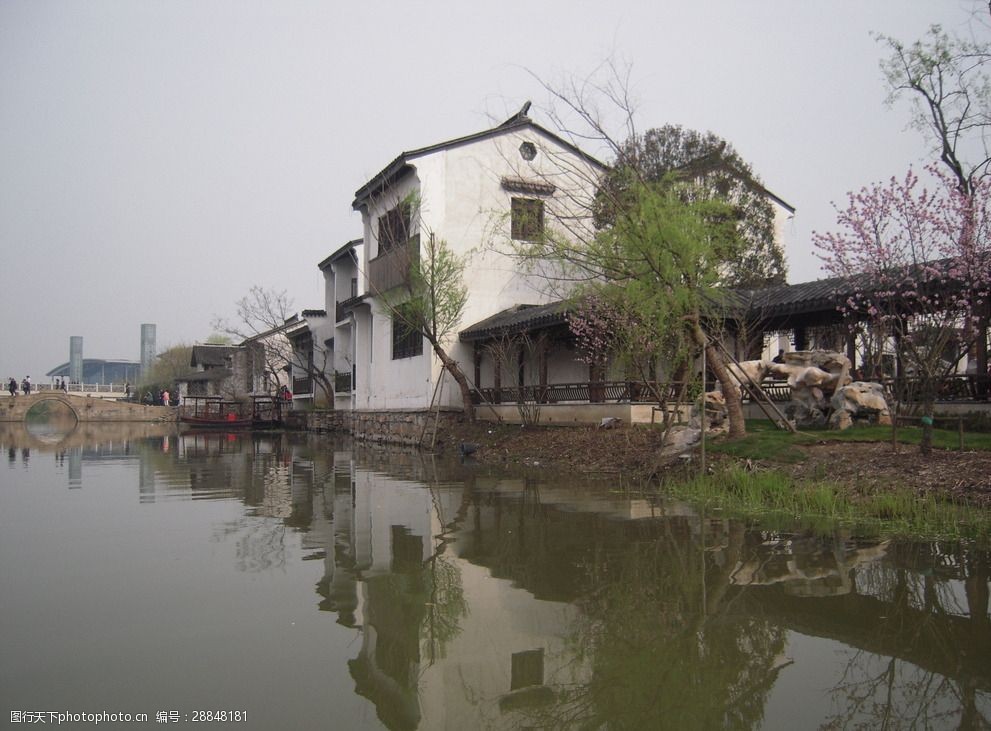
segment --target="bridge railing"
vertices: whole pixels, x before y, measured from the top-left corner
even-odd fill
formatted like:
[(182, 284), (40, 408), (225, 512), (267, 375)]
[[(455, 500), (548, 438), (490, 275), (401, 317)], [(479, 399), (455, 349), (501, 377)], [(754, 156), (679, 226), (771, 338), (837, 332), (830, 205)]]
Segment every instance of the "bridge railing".
[[(83, 383), (75, 383), (67, 382), (65, 388), (68, 392), (77, 393), (116, 393), (123, 394), (127, 391), (124, 383), (101, 384), (93, 383), (89, 384)], [(41, 384), (33, 384), (32, 391), (54, 391), (61, 390), (54, 384), (43, 383)], [(134, 391), (133, 384), (130, 391)]]

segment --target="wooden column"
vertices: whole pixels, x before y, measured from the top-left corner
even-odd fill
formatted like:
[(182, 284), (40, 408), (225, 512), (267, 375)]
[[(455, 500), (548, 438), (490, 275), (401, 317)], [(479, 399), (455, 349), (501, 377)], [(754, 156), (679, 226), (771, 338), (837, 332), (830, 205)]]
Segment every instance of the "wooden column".
[(475, 341), (473, 347), (474, 381), (474, 385), (477, 390), (481, 390), (481, 369), (482, 353), (478, 341)]
[(978, 397), (982, 396), (986, 398), (991, 397), (991, 383), (989, 378), (990, 374), (988, 368), (988, 327), (989, 321), (988, 310), (991, 309), (991, 305), (986, 304), (982, 315), (979, 320), (978, 331), (976, 342), (976, 373), (978, 386), (975, 393)]
[(494, 395), (492, 401), (497, 404), (501, 402), (501, 357), (493, 357), (493, 381)]
[(547, 399), (548, 373), (548, 356), (549, 344), (546, 336), (541, 336), (538, 340), (537, 352), (538, 356), (539, 386), (539, 391), (537, 400), (541, 403), (545, 403)]
[(526, 348), (520, 343), (517, 353), (517, 383), (518, 387), (517, 402), (522, 403), (526, 402), (525, 386)]

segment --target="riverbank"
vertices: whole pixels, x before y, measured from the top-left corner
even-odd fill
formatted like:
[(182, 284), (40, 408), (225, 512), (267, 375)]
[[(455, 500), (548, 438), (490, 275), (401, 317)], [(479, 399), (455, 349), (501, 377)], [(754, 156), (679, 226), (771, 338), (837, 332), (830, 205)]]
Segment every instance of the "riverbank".
[[(808, 432), (796, 435), (777, 431), (765, 424), (754, 423), (746, 439), (732, 443), (718, 436), (707, 444), (707, 466), (710, 471), (737, 465), (750, 472), (778, 472), (797, 482), (828, 482), (841, 486), (853, 501), (885, 492), (911, 493), (940, 501), (991, 509), (991, 434), (966, 434), (963, 450), (948, 447), (957, 444), (958, 433), (937, 431), (936, 449), (924, 456), (918, 450), (919, 429), (899, 429), (899, 442), (892, 446), (890, 428), (858, 428), (842, 432)], [(478, 462), (564, 470), (587, 475), (616, 475), (632, 482), (659, 480), (674, 475), (697, 473), (700, 452), (696, 449), (690, 458), (660, 462), (662, 431), (648, 426), (623, 426), (612, 430), (589, 427), (525, 427), (486, 423), (464, 424), (438, 433), (436, 450), (457, 452), (463, 442)]]

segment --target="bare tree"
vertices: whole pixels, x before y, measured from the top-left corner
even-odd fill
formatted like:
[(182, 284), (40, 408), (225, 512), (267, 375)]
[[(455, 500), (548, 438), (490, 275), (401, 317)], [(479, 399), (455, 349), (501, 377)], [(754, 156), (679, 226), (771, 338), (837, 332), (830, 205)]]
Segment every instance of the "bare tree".
[[(911, 124), (927, 135), (941, 162), (953, 176), (961, 193), (970, 196), (977, 182), (991, 172), (991, 48), (987, 40), (970, 39), (948, 34), (938, 25), (933, 25), (923, 39), (907, 44), (889, 36), (877, 34), (877, 40), (890, 48), (891, 55), (881, 63), (889, 88), (888, 103), (906, 96), (913, 104)], [(986, 33), (990, 4), (976, 12), (974, 28)]]
[(525, 365), (539, 357), (546, 347), (546, 334), (532, 335), (527, 331), (517, 333), (500, 335), (487, 342), (484, 349), (491, 357), (496, 368), (505, 373), (512, 373), (513, 369), (520, 368), (522, 380), (515, 389), (517, 411), (524, 426), (540, 423), (541, 405), (546, 399), (546, 392), (537, 385), (526, 386), (525, 381)]
[(394, 259), (393, 276), (384, 278), (383, 283), (376, 288), (374, 277), (369, 277), (370, 288), (391, 316), (395, 327), (402, 327), (405, 331), (399, 339), (423, 337), (427, 340), (443, 368), (453, 377), (459, 388), (465, 417), (474, 420), (471, 388), (461, 365), (449, 354), (449, 343), (461, 321), (468, 298), (468, 290), (463, 278), (468, 253), (457, 255), (445, 240), (437, 237), (427, 228), (422, 219), (420, 197), (416, 192), (407, 195), (397, 202), (398, 222), (390, 224), (382, 223), (378, 233), (380, 245), (384, 237), (389, 237), (389, 255)]
[(259, 357), (266, 382), (274, 389), (287, 367), (306, 374), (314, 383), (328, 403), (333, 403), (334, 387), (332, 376), (333, 351), (314, 341), (305, 351), (296, 349), (287, 333), (304, 323), (292, 310), (293, 303), (284, 290), (266, 289), (257, 285), (251, 288), (248, 294), (236, 302), (236, 319), (232, 321), (218, 317), (214, 318), (212, 326), (219, 333), (248, 344)]
[(192, 346), (181, 344), (170, 347), (158, 354), (148, 373), (142, 375), (141, 385), (164, 385), (173, 383), (192, 374), (194, 369), (190, 366)]

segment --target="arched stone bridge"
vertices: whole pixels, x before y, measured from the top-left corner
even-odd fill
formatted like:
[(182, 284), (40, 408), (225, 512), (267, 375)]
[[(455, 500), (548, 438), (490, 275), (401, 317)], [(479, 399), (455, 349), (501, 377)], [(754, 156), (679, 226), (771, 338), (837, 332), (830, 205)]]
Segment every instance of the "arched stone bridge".
[(148, 406), (96, 397), (71, 395), (56, 391), (42, 391), (29, 395), (5, 396), (0, 399), (0, 421), (11, 422), (23, 422), (29, 410), (34, 406), (46, 401), (57, 401), (66, 405), (73, 412), (78, 422), (160, 422), (176, 420), (177, 410), (171, 407), (157, 406)]

